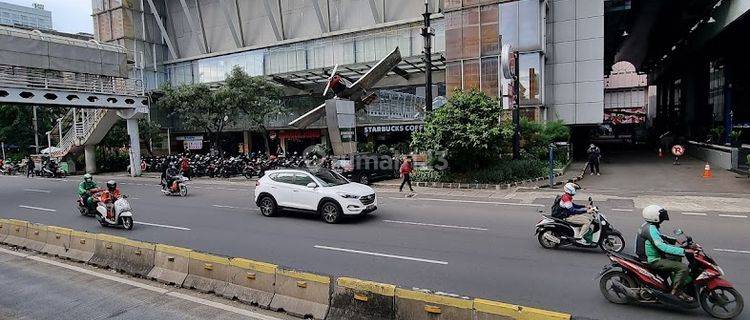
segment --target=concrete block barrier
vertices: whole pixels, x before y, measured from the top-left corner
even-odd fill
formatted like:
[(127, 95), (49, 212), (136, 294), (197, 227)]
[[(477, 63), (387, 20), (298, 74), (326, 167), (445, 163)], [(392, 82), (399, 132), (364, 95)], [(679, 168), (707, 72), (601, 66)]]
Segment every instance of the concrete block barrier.
[(539, 309), (527, 307), (521, 307), (521, 313), (520, 320), (570, 320), (572, 317), (572, 315), (558, 312)]
[(25, 244), (25, 247), (30, 250), (41, 252), (46, 244), (48, 231), (48, 226), (34, 223), (28, 223), (26, 236), (27, 240)]
[(4, 243), (5, 238), (7, 237), (10, 230), (10, 225), (8, 220), (6, 219), (0, 219), (0, 243)]
[(229, 258), (192, 251), (189, 253), (188, 270), (188, 275), (183, 283), (183, 287), (192, 288), (205, 293), (215, 293), (218, 295), (223, 295), (228, 284), (229, 274), (229, 266), (230, 262)]
[(229, 299), (237, 299), (242, 302), (268, 309), (274, 295), (275, 289), (275, 279), (277, 267), (276, 265), (239, 258), (232, 258), (228, 267), (229, 276), (227, 288), (220, 294)]
[(521, 307), (520, 306), (494, 301), (482, 299), (474, 299), (474, 309), (476, 313), (476, 320), (511, 320), (520, 319), (521, 315)]
[(94, 254), (88, 262), (103, 268), (109, 268), (117, 270), (119, 264), (123, 245), (122, 244), (126, 239), (122, 237), (113, 236), (105, 234), (97, 234), (95, 243)]
[(143, 277), (147, 277), (150, 272), (154, 267), (155, 245), (147, 242), (135, 241), (128, 239), (124, 239), (121, 244), (121, 255), (118, 263), (116, 269), (131, 275), (135, 275)]
[(9, 227), (8, 233), (6, 237), (3, 242), (10, 245), (21, 247), (25, 248), (27, 241), (26, 235), (28, 224), (29, 223), (25, 221), (12, 219), (8, 219), (7, 223)]
[(353, 320), (391, 320), (395, 319), (395, 285), (385, 284), (355, 279), (351, 278), (341, 277), (336, 280), (328, 316), (330, 319)]
[(276, 291), (270, 306), (271, 310), (278, 311), (282, 310), (294, 316), (305, 318), (311, 317), (314, 319), (325, 319), (330, 304), (331, 286), (331, 278), (327, 276), (278, 268), (276, 272)]
[(59, 256), (64, 257), (65, 252), (70, 248), (71, 234), (73, 230), (67, 228), (63, 228), (54, 226), (48, 226), (46, 231), (48, 231), (45, 245), (41, 251), (47, 254), (55, 256)]
[(160, 282), (173, 285), (182, 286), (188, 274), (189, 259), (189, 255), (192, 250), (184, 248), (171, 246), (160, 244), (155, 244), (154, 266), (147, 276), (149, 278), (154, 279)]
[(97, 234), (72, 230), (70, 234), (70, 246), (68, 250), (60, 255), (61, 256), (75, 261), (84, 262), (89, 262), (94, 254)]
[(395, 301), (396, 319), (403, 320), (472, 320), (473, 316), (473, 300), (469, 300), (416, 291), (396, 288), (395, 293)]

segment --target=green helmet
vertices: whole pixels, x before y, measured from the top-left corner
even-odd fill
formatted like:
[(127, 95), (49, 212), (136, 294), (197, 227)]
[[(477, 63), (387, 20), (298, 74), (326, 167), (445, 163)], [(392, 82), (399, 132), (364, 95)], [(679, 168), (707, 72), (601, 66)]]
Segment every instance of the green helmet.
[(87, 182), (89, 182), (93, 180), (93, 178), (91, 174), (86, 173), (83, 177), (83, 180)]

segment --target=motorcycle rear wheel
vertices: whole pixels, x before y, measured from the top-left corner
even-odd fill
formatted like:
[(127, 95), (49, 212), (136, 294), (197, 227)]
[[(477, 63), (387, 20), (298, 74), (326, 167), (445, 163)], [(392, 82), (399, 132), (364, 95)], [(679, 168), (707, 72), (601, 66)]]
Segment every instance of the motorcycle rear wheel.
[(618, 253), (622, 252), (625, 246), (625, 242), (623, 237), (619, 234), (615, 234), (609, 233), (611, 234), (606, 235), (604, 239), (601, 241), (600, 246), (601, 249), (606, 252), (614, 252)]
[(554, 231), (549, 229), (543, 231), (538, 234), (538, 240), (541, 246), (546, 249), (555, 249), (559, 247), (559, 243), (556, 243), (545, 238), (544, 235), (546, 234), (550, 234), (555, 237), (560, 238), (558, 234), (557, 236)]
[[(701, 306), (703, 310), (715, 318), (722, 319), (730, 319), (734, 318), (742, 313), (744, 306), (744, 302), (740, 293), (733, 288), (717, 287), (712, 290), (706, 289), (702, 290), (699, 296)], [(714, 296), (722, 299), (725, 301), (714, 301)], [(729, 304), (733, 304), (734, 308), (731, 307), (727, 308)]]
[(619, 304), (626, 304), (632, 301), (625, 293), (618, 293), (610, 281), (618, 281), (629, 288), (634, 288), (637, 286), (637, 282), (631, 276), (624, 272), (618, 271), (612, 271), (603, 275), (600, 279), (599, 285), (601, 293), (603, 294), (606, 299), (612, 303)]

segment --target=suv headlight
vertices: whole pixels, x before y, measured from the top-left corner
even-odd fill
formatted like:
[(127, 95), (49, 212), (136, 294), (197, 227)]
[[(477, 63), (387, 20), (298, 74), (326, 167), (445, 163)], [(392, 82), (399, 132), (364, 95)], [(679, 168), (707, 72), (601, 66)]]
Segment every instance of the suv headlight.
[(342, 192), (337, 192), (338, 195), (344, 198), (347, 198), (356, 199), (360, 197), (358, 195), (350, 194)]

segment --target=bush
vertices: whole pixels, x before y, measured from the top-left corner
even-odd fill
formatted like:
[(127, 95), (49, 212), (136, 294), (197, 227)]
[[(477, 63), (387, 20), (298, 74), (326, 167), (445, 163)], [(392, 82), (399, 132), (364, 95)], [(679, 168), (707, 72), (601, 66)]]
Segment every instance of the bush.
[(545, 176), (548, 171), (548, 165), (544, 161), (533, 159), (527, 159), (525, 160), (512, 160), (499, 162), (491, 166), (476, 170), (460, 173), (454, 173), (440, 170), (424, 169), (414, 171), (411, 177), (413, 181), (424, 182), (446, 182), (469, 183), (492, 184), (502, 184), (520, 181)]

